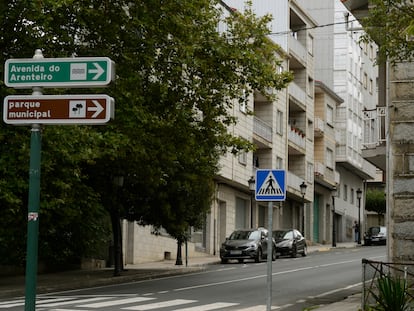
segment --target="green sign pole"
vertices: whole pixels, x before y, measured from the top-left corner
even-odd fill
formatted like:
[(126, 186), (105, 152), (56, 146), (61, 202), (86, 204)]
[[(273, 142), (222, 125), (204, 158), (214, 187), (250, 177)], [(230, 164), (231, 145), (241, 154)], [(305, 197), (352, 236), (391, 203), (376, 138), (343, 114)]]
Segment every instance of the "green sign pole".
[[(38, 243), (39, 221), (40, 193), (41, 152), (41, 133), (39, 124), (33, 124), (31, 130), (30, 160), (29, 171), (29, 183), (28, 206), (27, 246), (26, 261), (25, 288), (25, 311), (35, 311), (36, 307), (37, 268), (38, 266)], [(41, 50), (37, 49), (32, 59), (42, 59), (43, 55)], [(33, 87), (33, 91), (32, 95), (42, 95), (42, 89), (38, 87)]]
[(29, 186), (28, 209), (27, 245), (26, 266), (26, 272), (25, 287), (26, 291), (25, 296), (25, 311), (34, 311), (36, 307), (36, 290), (37, 276), (38, 254), (38, 241), (39, 221), (38, 212), (39, 214), (40, 196), (40, 179), (41, 157), (41, 139), (40, 126), (37, 124), (33, 124), (31, 131), (30, 164), (29, 173)]

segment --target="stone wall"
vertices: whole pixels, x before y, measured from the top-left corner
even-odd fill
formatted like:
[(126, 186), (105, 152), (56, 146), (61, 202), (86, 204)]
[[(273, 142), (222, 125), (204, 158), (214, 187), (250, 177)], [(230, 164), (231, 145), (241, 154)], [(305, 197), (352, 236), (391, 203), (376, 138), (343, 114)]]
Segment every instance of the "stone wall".
[(389, 261), (397, 263), (400, 262), (410, 262), (414, 261), (414, 151), (414, 63), (398, 63), (389, 67), (389, 103), (388, 107), (389, 119), (389, 131), (388, 194), (387, 192), (389, 218), (388, 221), (388, 251)]

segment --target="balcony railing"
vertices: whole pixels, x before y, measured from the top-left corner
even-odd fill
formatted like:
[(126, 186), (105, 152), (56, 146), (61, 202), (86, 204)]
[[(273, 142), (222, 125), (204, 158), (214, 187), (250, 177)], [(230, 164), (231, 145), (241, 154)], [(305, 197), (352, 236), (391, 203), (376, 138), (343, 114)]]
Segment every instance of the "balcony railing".
[(304, 179), (294, 174), (290, 171), (287, 171), (286, 177), (287, 181), (287, 185), (292, 188), (300, 192), (300, 186), (304, 180)]
[(289, 47), (290, 49), (300, 61), (304, 64), (306, 64), (306, 59), (307, 53), (306, 49), (297, 39), (292, 36), (289, 36)]
[(295, 83), (293, 82), (291, 82), (288, 87), (289, 95), (293, 97), (295, 99), (300, 103), (304, 105), (306, 105), (306, 92)]
[(315, 162), (314, 170), (315, 174), (315, 176), (324, 176), (325, 174), (325, 165), (323, 163), (319, 162)]
[(253, 130), (254, 134), (255, 134), (266, 140), (270, 142), (272, 142), (272, 127), (258, 117), (254, 117), (254, 125)]
[(288, 139), (295, 144), (300, 147), (304, 149), (306, 148), (306, 141), (304, 133), (296, 128), (290, 126), (290, 130), (288, 134)]
[(386, 107), (378, 107), (372, 110), (364, 111), (364, 120), (363, 118), (364, 126), (364, 138), (362, 143), (364, 147), (368, 149), (370, 148), (374, 148), (386, 142), (385, 129), (386, 111)]
[(314, 127), (314, 132), (315, 136), (322, 136), (325, 130), (325, 124), (323, 120), (319, 118), (315, 118)]

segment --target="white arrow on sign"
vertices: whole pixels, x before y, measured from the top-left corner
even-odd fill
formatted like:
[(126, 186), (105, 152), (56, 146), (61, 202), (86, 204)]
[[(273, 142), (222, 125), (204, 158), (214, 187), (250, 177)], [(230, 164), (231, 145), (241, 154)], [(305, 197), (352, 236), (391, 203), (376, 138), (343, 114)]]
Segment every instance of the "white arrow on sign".
[(95, 66), (95, 69), (90, 69), (89, 68), (88, 73), (93, 73), (97, 74), (92, 78), (92, 80), (96, 80), (104, 73), (104, 69), (97, 63), (96, 62), (92, 64)]
[(95, 107), (88, 107), (87, 109), (88, 111), (92, 111), (96, 112), (90, 117), (92, 118), (96, 118), (104, 109), (100, 103), (96, 100), (92, 100), (92, 101), (95, 105)]

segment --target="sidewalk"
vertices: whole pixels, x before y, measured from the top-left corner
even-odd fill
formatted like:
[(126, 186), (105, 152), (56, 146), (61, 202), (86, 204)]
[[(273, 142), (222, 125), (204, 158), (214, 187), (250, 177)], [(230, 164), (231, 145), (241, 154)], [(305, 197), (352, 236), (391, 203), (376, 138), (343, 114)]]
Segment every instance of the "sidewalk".
[[(37, 282), (37, 294), (89, 287), (123, 283), (157, 278), (201, 271), (205, 270), (207, 265), (212, 264), (219, 264), (220, 260), (218, 256), (202, 256), (189, 259), (187, 265), (183, 257), (183, 265), (175, 265), (175, 260), (167, 260), (155, 262), (143, 263), (135, 265), (126, 265), (125, 270), (121, 272), (121, 276), (114, 277), (112, 268), (101, 269), (97, 270), (81, 270), (44, 274), (38, 275)], [(16, 276), (14, 277), (0, 277), (0, 299), (24, 296), (25, 290), (25, 281), (24, 276)], [(312, 310), (323, 311), (356, 311), (360, 308), (361, 300), (360, 295), (354, 295), (342, 301), (329, 305), (322, 306)], [(308, 246), (308, 253), (324, 251), (329, 251), (333, 247), (326, 245), (317, 245), (315, 246)], [(338, 243), (336, 248), (351, 248), (356, 247), (355, 243)]]

